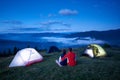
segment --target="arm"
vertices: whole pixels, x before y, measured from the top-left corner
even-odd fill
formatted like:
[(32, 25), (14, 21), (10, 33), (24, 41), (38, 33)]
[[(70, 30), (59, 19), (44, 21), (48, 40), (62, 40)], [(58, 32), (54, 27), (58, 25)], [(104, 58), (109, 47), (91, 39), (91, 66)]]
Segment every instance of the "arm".
[(67, 54), (65, 55), (64, 56), (63, 58), (62, 56), (62, 60), (65, 60), (67, 58)]

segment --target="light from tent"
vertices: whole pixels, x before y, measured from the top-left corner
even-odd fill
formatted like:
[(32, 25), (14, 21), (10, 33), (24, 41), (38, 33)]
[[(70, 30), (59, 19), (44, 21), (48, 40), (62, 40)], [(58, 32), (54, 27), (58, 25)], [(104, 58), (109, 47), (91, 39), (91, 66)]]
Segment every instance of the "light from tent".
[(91, 49), (86, 49), (85, 54), (86, 54), (93, 58), (94, 57), (93, 52), (93, 50)]
[(20, 55), (22, 59), (24, 62), (28, 62), (29, 59), (31, 54), (30, 54), (29, 50), (22, 50), (22, 53)]

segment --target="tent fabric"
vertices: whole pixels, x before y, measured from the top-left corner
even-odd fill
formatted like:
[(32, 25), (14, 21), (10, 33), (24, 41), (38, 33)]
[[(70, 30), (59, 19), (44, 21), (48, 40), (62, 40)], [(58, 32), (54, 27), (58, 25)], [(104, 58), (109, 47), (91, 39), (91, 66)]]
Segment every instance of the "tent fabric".
[(87, 55), (93, 58), (94, 57), (93, 50), (91, 49), (86, 49), (85, 52), (85, 54), (89, 54)]
[[(98, 49), (95, 50), (96, 52), (96, 57), (105, 56), (106, 56), (106, 52), (105, 51), (100, 45), (94, 44), (92, 45), (90, 45), (96, 47)], [(94, 49), (95, 49), (95, 48), (94, 47)], [(95, 53), (95, 52), (94, 52), (94, 53)]]
[(32, 64), (37, 62), (41, 62), (43, 59), (42, 55), (39, 54), (35, 49), (31, 48), (26, 48), (24, 49), (23, 49), (17, 52), (17, 53), (12, 61), (9, 66), (10, 67), (23, 66), (28, 66)]
[(94, 44), (90, 44), (85, 51), (84, 55), (85, 54), (86, 54), (90, 57), (92, 58), (95, 57), (102, 57), (106, 56), (106, 52), (105, 51), (100, 45)]
[(51, 46), (48, 50), (48, 53), (56, 52), (60, 52), (59, 48), (55, 46)]

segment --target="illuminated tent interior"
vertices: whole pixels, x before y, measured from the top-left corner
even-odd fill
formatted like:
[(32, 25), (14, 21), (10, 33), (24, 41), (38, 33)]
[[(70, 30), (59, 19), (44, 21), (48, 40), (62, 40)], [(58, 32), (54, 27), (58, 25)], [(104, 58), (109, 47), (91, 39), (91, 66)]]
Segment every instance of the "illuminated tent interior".
[(107, 55), (105, 51), (100, 45), (95, 44), (92, 44), (88, 45), (88, 46), (83, 55), (86, 55), (92, 58), (97, 57), (103, 57)]

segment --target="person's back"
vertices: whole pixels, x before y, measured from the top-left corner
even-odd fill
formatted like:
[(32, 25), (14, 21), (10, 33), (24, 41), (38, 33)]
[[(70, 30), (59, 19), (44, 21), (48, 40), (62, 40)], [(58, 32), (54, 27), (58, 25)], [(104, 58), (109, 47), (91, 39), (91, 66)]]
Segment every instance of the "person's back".
[(66, 60), (62, 60), (62, 59), (66, 54), (66, 50), (64, 48), (63, 51), (61, 52), (63, 52), (59, 58), (59, 61), (63, 67), (64, 66), (67, 65), (67, 58)]
[(67, 58), (67, 62), (69, 66), (75, 66), (76, 64), (76, 55), (73, 51), (72, 53), (72, 48), (69, 48), (69, 52), (61, 59), (63, 60)]

